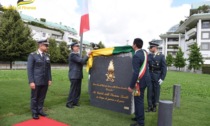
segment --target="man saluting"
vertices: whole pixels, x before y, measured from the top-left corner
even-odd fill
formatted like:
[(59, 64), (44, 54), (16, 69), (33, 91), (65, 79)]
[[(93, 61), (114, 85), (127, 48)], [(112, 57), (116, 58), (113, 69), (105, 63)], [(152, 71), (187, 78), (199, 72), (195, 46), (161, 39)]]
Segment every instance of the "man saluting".
[(51, 75), (51, 68), (49, 55), (46, 53), (48, 49), (49, 42), (46, 40), (40, 40), (42, 41), (38, 41), (38, 50), (35, 52), (31, 53), (28, 57), (27, 69), (28, 75), (29, 84), (31, 89), (31, 104), (32, 118), (35, 119), (39, 119), (39, 115), (43, 116), (47, 116), (48, 115), (44, 113), (43, 108), (44, 100), (46, 96), (47, 90), (49, 85), (51, 85), (52, 78)]

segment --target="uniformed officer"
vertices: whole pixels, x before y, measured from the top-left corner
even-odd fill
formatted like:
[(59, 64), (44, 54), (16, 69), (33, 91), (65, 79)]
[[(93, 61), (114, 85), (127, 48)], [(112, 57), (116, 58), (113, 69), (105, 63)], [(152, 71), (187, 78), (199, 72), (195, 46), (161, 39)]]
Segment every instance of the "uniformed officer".
[[(131, 126), (144, 126), (144, 118), (145, 120), (144, 113), (144, 91), (148, 84), (150, 79), (148, 67), (146, 65), (146, 69), (145, 73), (141, 79), (139, 83), (140, 87), (140, 96), (134, 96), (135, 112), (135, 118), (131, 119), (138, 122), (135, 123), (130, 125)], [(135, 53), (132, 59), (133, 71), (132, 79), (129, 88), (128, 86), (128, 91), (132, 93), (139, 76), (140, 68), (146, 59), (145, 55), (144, 57), (144, 51), (146, 51), (142, 49), (143, 43), (143, 41), (139, 38), (135, 38), (133, 44), (133, 48), (135, 51)]]
[(165, 57), (164, 55), (159, 53), (158, 50), (158, 46), (160, 46), (152, 41), (150, 43), (149, 41), (150, 47), (150, 49), (149, 49), (151, 53), (148, 55), (149, 71), (151, 78), (151, 82), (148, 86), (147, 89), (148, 95), (147, 93), (148, 103), (148, 108), (147, 112), (156, 112), (156, 108), (158, 103), (159, 103), (160, 91), (160, 86), (163, 82), (165, 78), (167, 72), (167, 68), (166, 64)]
[(75, 106), (79, 106), (79, 102), (81, 91), (81, 86), (83, 75), (83, 65), (87, 62), (89, 54), (83, 58), (82, 59), (79, 53), (79, 44), (77, 43), (72, 43), (71, 46), (71, 50), (72, 50), (69, 56), (69, 79), (71, 84), (70, 89), (69, 95), (67, 100), (66, 107), (71, 108), (73, 108)]
[(48, 87), (52, 82), (51, 71), (50, 58), (48, 54), (45, 52), (47, 52), (49, 43), (48, 40), (40, 40), (42, 41), (38, 41), (38, 50), (32, 53), (28, 56), (27, 70), (28, 74), (28, 78), (31, 90), (31, 107), (32, 115), (33, 119), (39, 119), (39, 115), (43, 116), (47, 116), (47, 115), (43, 110), (44, 99), (45, 99)]

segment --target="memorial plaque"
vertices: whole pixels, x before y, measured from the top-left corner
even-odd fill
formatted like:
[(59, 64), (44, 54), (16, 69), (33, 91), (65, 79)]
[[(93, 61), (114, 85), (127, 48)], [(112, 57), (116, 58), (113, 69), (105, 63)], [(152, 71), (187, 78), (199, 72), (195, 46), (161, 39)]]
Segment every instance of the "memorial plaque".
[(109, 56), (100, 56), (94, 57), (93, 66), (91, 69), (90, 84), (90, 99), (91, 105), (102, 108), (110, 110), (127, 114), (131, 114), (133, 109), (132, 104), (133, 99), (132, 94), (128, 92), (127, 87), (128, 89), (132, 76), (132, 53), (124, 53), (122, 54), (115, 55)]

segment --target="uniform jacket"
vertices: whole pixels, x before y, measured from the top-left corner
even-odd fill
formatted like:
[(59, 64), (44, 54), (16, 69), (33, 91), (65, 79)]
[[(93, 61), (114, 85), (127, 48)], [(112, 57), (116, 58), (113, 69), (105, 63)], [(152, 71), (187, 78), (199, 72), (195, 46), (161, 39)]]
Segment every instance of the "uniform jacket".
[(156, 80), (158, 81), (160, 79), (164, 80), (167, 72), (167, 67), (165, 59), (165, 56), (163, 54), (157, 53), (154, 57), (154, 54), (149, 54), (148, 56), (148, 60), (150, 73), (154, 73), (155, 74), (159, 76), (154, 80)]
[[(136, 83), (139, 76), (140, 68), (142, 65), (145, 59), (144, 54), (144, 52), (142, 52), (146, 50), (142, 50), (143, 49), (139, 50), (134, 54), (134, 55), (132, 59), (133, 72), (132, 79), (130, 85), (131, 88), (134, 88)], [(149, 73), (148, 66), (146, 66), (146, 71), (143, 77), (141, 78), (140, 82), (140, 86), (141, 88), (146, 87), (149, 82), (150, 78)]]
[(43, 54), (43, 56), (40, 55), (38, 51), (31, 53), (28, 57), (27, 67), (28, 77), (29, 83), (30, 83), (34, 82), (36, 86), (37, 85), (48, 85), (48, 81), (52, 81), (51, 72), (51, 68), (49, 55), (46, 53)]
[(69, 79), (82, 79), (83, 77), (83, 65), (87, 62), (88, 58), (87, 56), (83, 58), (82, 59), (78, 53), (70, 53), (69, 58)]

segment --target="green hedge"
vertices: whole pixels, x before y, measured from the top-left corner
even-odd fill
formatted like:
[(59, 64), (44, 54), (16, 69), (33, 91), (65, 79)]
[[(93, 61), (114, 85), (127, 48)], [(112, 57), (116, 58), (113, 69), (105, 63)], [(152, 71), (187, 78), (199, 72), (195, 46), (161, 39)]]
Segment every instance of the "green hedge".
[(61, 33), (62, 33), (62, 37), (64, 34), (65, 33), (61, 30), (53, 28), (48, 27), (43, 24), (32, 21), (30, 22), (24, 22), (27, 24), (39, 27), (44, 28), (51, 30), (57, 31)]
[(205, 74), (210, 74), (210, 65), (203, 65), (202, 68), (202, 73)]

